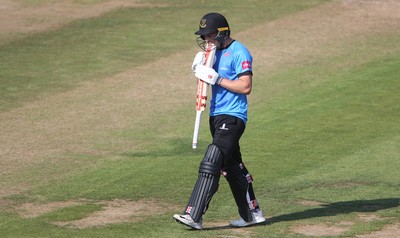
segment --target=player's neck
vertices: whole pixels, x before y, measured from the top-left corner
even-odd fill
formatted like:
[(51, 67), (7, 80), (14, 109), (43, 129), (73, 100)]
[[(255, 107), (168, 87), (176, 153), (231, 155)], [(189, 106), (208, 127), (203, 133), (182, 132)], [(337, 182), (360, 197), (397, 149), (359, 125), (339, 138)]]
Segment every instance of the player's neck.
[(222, 50), (228, 48), (234, 41), (235, 40), (230, 37), (228, 37), (224, 42), (224, 43), (220, 50)]

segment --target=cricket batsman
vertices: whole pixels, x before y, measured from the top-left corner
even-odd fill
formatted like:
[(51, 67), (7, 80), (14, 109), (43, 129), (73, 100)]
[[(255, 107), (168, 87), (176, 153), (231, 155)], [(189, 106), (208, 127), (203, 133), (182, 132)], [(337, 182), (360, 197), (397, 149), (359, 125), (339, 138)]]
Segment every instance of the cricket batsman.
[(212, 97), (210, 103), (210, 111), (209, 124), (212, 137), (212, 142), (208, 147), (198, 169), (198, 177), (188, 203), (182, 214), (176, 214), (172, 217), (179, 223), (198, 230), (202, 229), (202, 218), (206, 211), (213, 196), (218, 190), (219, 181), (221, 174), (226, 178), (237, 206), (240, 218), (229, 223), (233, 227), (244, 227), (266, 222), (254, 193), (253, 186), (253, 180), (243, 162), (240, 150), (239, 141), (245, 130), (248, 108), (247, 97), (252, 89), (252, 56), (246, 47), (241, 43), (230, 37), (230, 27), (225, 17), (218, 13), (208, 13), (201, 18), (199, 25), (199, 30), (194, 33), (199, 36), (197, 40), (200, 48), (210, 42), (216, 46), (215, 61), (212, 67), (208, 67), (202, 64), (204, 60), (204, 52), (199, 52), (196, 56), (192, 65), (192, 69), (196, 77), (212, 86)]

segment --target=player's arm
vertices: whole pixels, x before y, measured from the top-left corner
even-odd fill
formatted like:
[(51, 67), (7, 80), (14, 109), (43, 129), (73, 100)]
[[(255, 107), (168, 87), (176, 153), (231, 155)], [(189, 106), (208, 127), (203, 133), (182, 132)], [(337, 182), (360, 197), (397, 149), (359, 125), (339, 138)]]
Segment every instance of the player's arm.
[(240, 76), (239, 77), (237, 80), (233, 80), (233, 81), (223, 78), (221, 80), (219, 85), (233, 92), (243, 94), (249, 95), (251, 93), (252, 87), (252, 75), (250, 74), (244, 74)]
[(236, 93), (250, 95), (252, 88), (252, 75), (253, 77), (252, 68), (252, 62), (250, 53), (248, 51), (239, 52), (235, 58), (235, 63), (233, 69), (236, 72), (240, 72), (238, 75), (236, 80), (231, 80), (223, 78), (219, 81), (219, 85), (231, 91)]
[(224, 78), (217, 73), (214, 69), (203, 65), (197, 65), (195, 68), (195, 76), (200, 79), (212, 85), (216, 84), (221, 86), (233, 92), (243, 94), (250, 94), (252, 87), (252, 71), (247, 71), (239, 75), (237, 80), (231, 80)]

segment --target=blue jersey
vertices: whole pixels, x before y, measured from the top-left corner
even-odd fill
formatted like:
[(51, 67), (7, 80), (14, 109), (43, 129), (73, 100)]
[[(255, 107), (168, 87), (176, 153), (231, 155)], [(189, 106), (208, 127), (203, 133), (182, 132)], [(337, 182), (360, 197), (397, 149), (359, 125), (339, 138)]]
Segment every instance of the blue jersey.
[[(252, 56), (245, 46), (238, 41), (234, 41), (225, 49), (216, 51), (216, 62), (213, 67), (222, 78), (230, 80), (238, 80), (240, 74), (252, 72)], [(218, 85), (212, 85), (212, 98), (210, 104), (210, 116), (215, 116), (224, 114), (234, 116), (240, 118), (246, 123), (247, 121), (247, 112), (248, 108), (247, 97), (245, 94), (241, 94), (230, 91)]]

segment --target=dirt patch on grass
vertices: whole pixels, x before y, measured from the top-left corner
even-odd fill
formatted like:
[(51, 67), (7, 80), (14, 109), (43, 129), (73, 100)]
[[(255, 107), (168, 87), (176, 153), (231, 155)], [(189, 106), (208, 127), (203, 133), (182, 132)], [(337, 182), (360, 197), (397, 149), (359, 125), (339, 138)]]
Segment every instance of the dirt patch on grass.
[[(389, 219), (387, 218), (383, 218), (373, 213), (360, 213), (355, 220), (349, 221), (343, 221), (336, 223), (325, 223), (309, 224), (305, 223), (294, 225), (291, 230), (291, 231), (295, 233), (313, 237), (330, 236), (340, 236), (344, 234), (351, 229), (351, 227), (357, 223), (367, 223), (377, 221), (384, 221)], [(366, 235), (356, 236), (359, 237), (365, 238), (392, 237), (397, 237), (399, 230), (399, 224), (395, 223), (397, 224), (385, 226), (381, 231), (377, 231)]]
[(62, 208), (74, 206), (78, 205), (83, 204), (83, 202), (75, 201), (66, 201), (62, 202), (54, 202), (42, 204), (32, 203), (25, 203), (16, 207), (16, 209), (19, 215), (23, 218), (34, 218), (42, 215), (56, 210)]
[[(335, 223), (330, 222), (312, 223), (308, 223), (302, 222), (301, 224), (297, 224), (292, 227), (291, 231), (295, 233), (304, 235), (309, 236), (317, 237), (324, 236), (339, 236), (343, 235), (352, 228), (355, 224), (375, 222), (376, 221), (380, 221), (391, 220), (388, 218), (381, 217), (375, 213), (359, 213), (355, 219), (351, 220), (345, 220)], [(383, 235), (381, 236), (371, 236), (374, 237), (395, 237), (386, 235), (390, 234), (392, 235), (397, 233), (391, 233), (396, 227), (391, 226), (387, 226), (381, 231), (374, 233), (374, 235)], [(321, 202), (309, 200), (303, 200), (298, 202), (300, 204), (306, 206), (323, 206), (327, 204)], [(359, 237), (364, 237), (363, 235)]]
[(358, 215), (358, 219), (364, 222), (378, 221), (382, 221), (386, 219), (378, 216), (378, 215), (371, 213), (363, 213)]
[[(312, 224), (298, 225), (291, 230), (295, 233), (313, 237), (332, 236), (342, 236), (345, 232), (349, 230), (352, 223), (340, 223), (336, 225), (318, 224)], [(400, 223), (384, 226), (382, 230), (373, 232), (365, 235), (358, 235), (355, 237), (362, 238), (397, 238), (400, 233)]]
[(302, 200), (298, 202), (299, 204), (307, 206), (320, 206), (327, 205), (327, 203), (325, 203), (317, 201), (306, 200)]
[(317, 237), (320, 236), (338, 236), (342, 234), (347, 231), (350, 227), (345, 227), (333, 225), (319, 224), (306, 224), (304, 225), (299, 225), (293, 228), (292, 230), (295, 234), (296, 233), (304, 235)]
[(356, 236), (359, 238), (398, 238), (400, 234), (400, 223), (397, 223), (395, 224), (384, 226), (382, 230), (373, 232), (369, 234)]
[(96, 202), (88, 200), (84, 200), (44, 203), (46, 204), (27, 203), (17, 206), (16, 209), (19, 215), (23, 218), (35, 218), (60, 209), (87, 204), (94, 204), (101, 205), (103, 209), (92, 213), (79, 220), (67, 221), (59, 222), (61, 221), (49, 221), (56, 225), (82, 229), (84, 228), (102, 226), (119, 223), (140, 221), (151, 216), (163, 214), (171, 209), (171, 206), (162, 202), (153, 200), (146, 200), (132, 201), (117, 199), (110, 201), (98, 201)]

